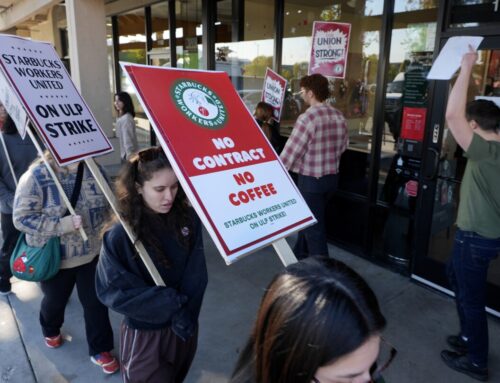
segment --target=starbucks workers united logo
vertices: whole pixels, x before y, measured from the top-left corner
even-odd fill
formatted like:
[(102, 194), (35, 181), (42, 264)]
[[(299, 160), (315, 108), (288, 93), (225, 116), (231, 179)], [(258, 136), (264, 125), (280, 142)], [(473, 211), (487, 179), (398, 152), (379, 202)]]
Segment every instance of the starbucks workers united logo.
[(191, 121), (205, 128), (212, 129), (219, 129), (223, 127), (227, 121), (227, 112), (223, 103), (216, 93), (206, 86), (198, 82), (191, 80), (180, 80), (175, 82), (172, 88), (171, 93), (174, 99), (176, 107)]

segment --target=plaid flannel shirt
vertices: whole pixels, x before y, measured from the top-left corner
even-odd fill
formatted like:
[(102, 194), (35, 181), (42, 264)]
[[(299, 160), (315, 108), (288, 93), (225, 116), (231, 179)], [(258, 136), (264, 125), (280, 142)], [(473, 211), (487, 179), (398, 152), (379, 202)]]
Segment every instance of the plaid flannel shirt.
[(348, 143), (348, 132), (346, 120), (340, 111), (328, 105), (322, 104), (309, 107), (307, 111), (299, 116), (292, 132), (280, 156), (281, 160), (289, 171), (295, 172), (306, 176), (321, 177), (325, 175), (338, 173), (340, 158), (342, 153), (346, 150)]

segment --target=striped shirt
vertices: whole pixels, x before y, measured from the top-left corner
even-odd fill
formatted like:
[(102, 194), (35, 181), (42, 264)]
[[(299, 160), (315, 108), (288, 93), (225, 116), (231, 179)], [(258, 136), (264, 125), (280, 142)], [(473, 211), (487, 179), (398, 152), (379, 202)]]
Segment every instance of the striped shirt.
[(348, 132), (346, 120), (340, 111), (328, 105), (322, 104), (318, 104), (308, 108), (305, 112), (298, 117), (293, 130), (280, 156), (283, 163), (288, 170), (306, 176), (321, 177), (325, 175), (338, 173), (341, 154), (346, 150), (348, 143)]

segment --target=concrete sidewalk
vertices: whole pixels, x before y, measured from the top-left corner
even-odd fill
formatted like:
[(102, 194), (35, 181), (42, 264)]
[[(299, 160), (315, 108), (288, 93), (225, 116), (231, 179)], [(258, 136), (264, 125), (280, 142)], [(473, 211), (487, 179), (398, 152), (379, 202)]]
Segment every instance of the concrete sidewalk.
[[(331, 246), (330, 254), (350, 265), (366, 278), (377, 294), (388, 323), (384, 337), (398, 349), (398, 355), (385, 375), (387, 382), (418, 383), (422, 382), (439, 383), (451, 380), (455, 383), (475, 382), (470, 378), (449, 369), (441, 362), (439, 354), (445, 345), (445, 336), (456, 332), (458, 324), (452, 299), (412, 283), (409, 279), (377, 266), (363, 259)], [(264, 289), (274, 275), (282, 266), (272, 248), (267, 248), (246, 258), (227, 268), (210, 239), (205, 234), (205, 243), (209, 274), (209, 283), (200, 319), (200, 334), (198, 352), (186, 382), (193, 383), (226, 382), (250, 330)], [(0, 298), (0, 382), (18, 383), (109, 382), (121, 382), (120, 375), (105, 376), (98, 367), (91, 363), (87, 354), (82, 310), (75, 292), (67, 308), (65, 324), (62, 331), (67, 343), (58, 349), (48, 349), (44, 344), (38, 322), (38, 311), (42, 294), (37, 284), (19, 281), (13, 283), (13, 295)], [(490, 382), (500, 382), (500, 322), (490, 317)], [(121, 316), (111, 313), (113, 327), (117, 338)]]

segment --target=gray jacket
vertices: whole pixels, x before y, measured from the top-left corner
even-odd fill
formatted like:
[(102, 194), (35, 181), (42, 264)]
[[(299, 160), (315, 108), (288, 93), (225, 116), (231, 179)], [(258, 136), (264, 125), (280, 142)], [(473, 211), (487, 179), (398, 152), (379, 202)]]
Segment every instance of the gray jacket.
[[(4, 139), (10, 159), (12, 163), (18, 182), (22, 175), (28, 168), (31, 163), (37, 156), (37, 151), (30, 138), (26, 137), (24, 141), (18, 133), (10, 134), (0, 133)], [(6, 156), (3, 146), (0, 143), (0, 212), (4, 214), (12, 214), (13, 203), (16, 187)]]

